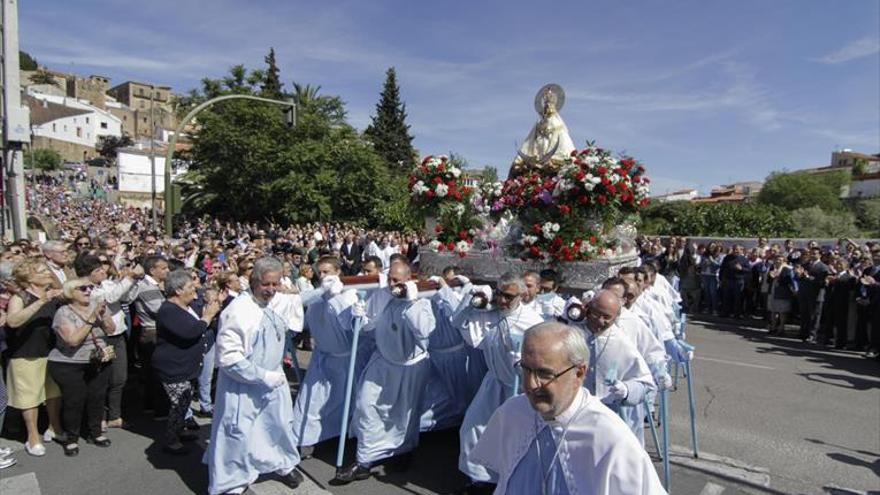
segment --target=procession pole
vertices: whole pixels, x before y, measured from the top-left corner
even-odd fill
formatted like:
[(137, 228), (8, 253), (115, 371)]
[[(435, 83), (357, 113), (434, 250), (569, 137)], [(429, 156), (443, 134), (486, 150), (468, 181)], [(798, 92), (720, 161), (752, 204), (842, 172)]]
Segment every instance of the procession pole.
[[(357, 354), (359, 335), (363, 326), (363, 317), (357, 317), (353, 324), (353, 330), (352, 345), (350, 354), (348, 372), (346, 380), (345, 396), (336, 461), (336, 467), (341, 468), (343, 464), (344, 453), (347, 436), (353, 384)], [(357, 291), (358, 302), (364, 301), (364, 291)]]

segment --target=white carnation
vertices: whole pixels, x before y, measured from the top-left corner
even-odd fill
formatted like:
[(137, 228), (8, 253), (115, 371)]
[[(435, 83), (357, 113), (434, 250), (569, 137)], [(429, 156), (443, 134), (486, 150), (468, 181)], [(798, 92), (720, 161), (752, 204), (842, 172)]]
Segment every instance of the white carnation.
[(435, 193), (437, 197), (444, 197), (447, 195), (448, 191), (448, 186), (446, 186), (446, 184), (441, 183), (436, 186)]

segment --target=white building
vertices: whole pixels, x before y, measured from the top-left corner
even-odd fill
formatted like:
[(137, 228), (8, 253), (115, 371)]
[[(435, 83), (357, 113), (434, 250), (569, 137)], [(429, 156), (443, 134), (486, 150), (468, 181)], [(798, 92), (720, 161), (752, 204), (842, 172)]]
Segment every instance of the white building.
[(120, 119), (106, 111), (79, 100), (62, 96), (41, 93), (29, 90), (26, 97), (31, 113), (31, 127), (34, 149), (45, 148), (58, 150), (66, 160), (80, 161), (96, 155), (95, 146), (101, 136), (122, 137), (122, 124)]
[(651, 198), (654, 201), (664, 202), (679, 201), (690, 201), (694, 199), (698, 196), (698, 191), (695, 189), (683, 189), (685, 190), (674, 191), (663, 195), (655, 196)]

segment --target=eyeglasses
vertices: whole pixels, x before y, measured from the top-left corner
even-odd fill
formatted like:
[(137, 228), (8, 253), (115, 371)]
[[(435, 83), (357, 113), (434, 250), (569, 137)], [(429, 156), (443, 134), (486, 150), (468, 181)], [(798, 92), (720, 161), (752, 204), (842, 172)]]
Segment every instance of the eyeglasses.
[(496, 297), (500, 299), (500, 300), (511, 301), (515, 299), (521, 295), (522, 294), (516, 293), (512, 294), (510, 293), (506, 293), (502, 291), (495, 291)]
[(94, 289), (94, 285), (84, 285), (80, 286), (77, 286), (76, 289), (77, 290), (84, 293), (89, 293)]
[(522, 360), (518, 360), (514, 365), (514, 367), (527, 377), (529, 375), (533, 376), (539, 387), (543, 387), (554, 381), (568, 372), (578, 367), (578, 365), (573, 365), (560, 372), (556, 373), (551, 370), (545, 369), (532, 369), (522, 364)]
[(556, 290), (554, 288), (548, 287), (539, 287), (539, 293), (544, 294), (552, 293)]
[(77, 242), (76, 245), (79, 246), (83, 247), (90, 246), (90, 243), (88, 242)]

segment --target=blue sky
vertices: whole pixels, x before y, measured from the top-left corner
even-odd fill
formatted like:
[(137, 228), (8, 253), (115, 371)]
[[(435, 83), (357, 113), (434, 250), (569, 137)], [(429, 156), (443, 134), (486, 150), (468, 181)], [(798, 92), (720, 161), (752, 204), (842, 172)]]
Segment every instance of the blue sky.
[(544, 83), (557, 82), (566, 90), (567, 100), (561, 114), (579, 148), (589, 139), (644, 160), (657, 192), (693, 186), (703, 191), (725, 182), (764, 179), (770, 171), (828, 165), (832, 149), (847, 148), (870, 153), (880, 153), (880, 2), (873, 0), (630, 1), (521, 2), (517, 1), (330, 1), (321, 2), (208, 0), (97, 1), (46, 0), (20, 3), (20, 46), (52, 69), (109, 75), (115, 85), (130, 79), (167, 84), (182, 92), (198, 86), (201, 77), (221, 77), (234, 63), (259, 68), (270, 45), (275, 48), (283, 80), (320, 85), (323, 93), (340, 95), (347, 103), (350, 123), (362, 130), (369, 122), (388, 66), (396, 67), (416, 146), (423, 154), (458, 152), (474, 167), (492, 164), (505, 176), (518, 146), (537, 119), (531, 101)]

